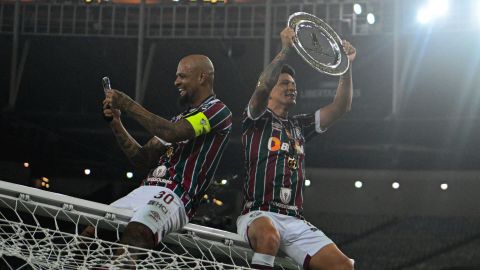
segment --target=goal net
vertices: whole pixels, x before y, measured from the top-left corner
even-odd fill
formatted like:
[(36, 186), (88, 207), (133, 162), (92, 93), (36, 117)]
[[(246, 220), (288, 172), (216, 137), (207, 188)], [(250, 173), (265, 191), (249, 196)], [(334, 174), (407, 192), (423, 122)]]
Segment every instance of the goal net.
[[(64, 195), (1, 181), (0, 183), (0, 269), (249, 269), (252, 251), (238, 234), (189, 223), (181, 232), (170, 233), (159, 246), (152, 250), (128, 247), (119, 243), (120, 236), (133, 213), (132, 211)], [(275, 269), (301, 269), (292, 259), (279, 257), (275, 263)], [(95, 238), (89, 238), (79, 235), (87, 224), (95, 227)], [(131, 261), (131, 255), (139, 259)], [(116, 256), (122, 249), (122, 255)]]

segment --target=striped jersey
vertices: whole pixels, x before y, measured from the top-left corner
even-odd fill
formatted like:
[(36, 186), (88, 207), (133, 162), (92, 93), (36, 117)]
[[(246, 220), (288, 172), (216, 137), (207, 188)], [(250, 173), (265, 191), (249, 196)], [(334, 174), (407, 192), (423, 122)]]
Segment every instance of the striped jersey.
[[(317, 132), (321, 133), (319, 118), (319, 109), (315, 114), (301, 115), (296, 115), (287, 119), (280, 118), (268, 109), (258, 119), (253, 119), (250, 115), (247, 108), (244, 113), (242, 127), (243, 158), (245, 169), (244, 198), (242, 214), (257, 210), (268, 211), (303, 218), (303, 199), (305, 172), (305, 154), (304, 147), (306, 139)], [(288, 157), (293, 155), (298, 168), (292, 170), (288, 164)]]
[[(187, 119), (192, 125), (196, 134), (195, 138), (180, 142), (168, 144), (167, 150), (160, 158), (157, 167), (151, 169), (146, 178), (143, 180), (142, 185), (155, 185), (164, 186), (174, 191), (181, 199), (184, 204), (187, 215), (190, 219), (194, 214), (198, 203), (210, 184), (219, 163), (220, 159), (229, 139), (232, 127), (232, 114), (226, 105), (218, 99), (212, 96), (197, 107), (189, 109), (171, 119), (172, 122), (176, 122), (182, 119)], [(190, 119), (197, 119), (204, 129), (202, 133), (197, 133), (197, 128)]]

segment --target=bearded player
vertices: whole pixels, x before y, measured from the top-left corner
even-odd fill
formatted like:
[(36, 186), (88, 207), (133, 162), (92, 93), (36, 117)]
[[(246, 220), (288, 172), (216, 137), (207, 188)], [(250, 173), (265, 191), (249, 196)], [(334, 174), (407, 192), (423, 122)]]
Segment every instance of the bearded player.
[[(210, 59), (203, 55), (190, 55), (181, 59), (178, 65), (175, 83), (180, 95), (179, 100), (186, 110), (169, 121), (148, 111), (125, 94), (117, 90), (108, 90), (104, 102), (104, 116), (113, 118), (110, 125), (120, 147), (133, 164), (150, 170), (139, 187), (110, 205), (117, 207), (131, 209), (135, 212), (123, 234), (120, 242), (127, 245), (150, 249), (157, 245), (169, 232), (178, 230), (188, 223), (211, 182), (229, 138), (232, 126), (232, 115), (227, 106), (215, 96), (213, 89), (214, 77), (214, 68)], [(130, 135), (121, 122), (120, 112), (126, 113), (144, 127), (153, 136), (143, 147)], [(94, 227), (88, 227), (81, 235), (94, 236)], [(131, 259), (136, 259), (136, 255), (131, 255)]]

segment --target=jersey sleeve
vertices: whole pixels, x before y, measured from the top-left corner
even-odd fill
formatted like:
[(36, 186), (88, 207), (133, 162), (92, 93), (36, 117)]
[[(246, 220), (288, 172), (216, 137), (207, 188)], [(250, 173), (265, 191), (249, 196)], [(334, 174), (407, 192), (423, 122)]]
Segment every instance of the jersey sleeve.
[(217, 102), (206, 108), (203, 108), (191, 114), (186, 116), (185, 118), (192, 126), (195, 132), (196, 137), (206, 134), (210, 132), (215, 132), (226, 133), (230, 132), (232, 124), (232, 115), (230, 111), (226, 105), (220, 102)]
[(326, 129), (322, 129), (320, 125), (320, 110), (318, 110), (314, 112), (316, 113), (309, 114), (305, 114), (295, 115), (294, 118), (299, 123), (303, 130), (304, 134), (304, 136), (307, 141), (317, 134), (320, 134), (326, 131)]

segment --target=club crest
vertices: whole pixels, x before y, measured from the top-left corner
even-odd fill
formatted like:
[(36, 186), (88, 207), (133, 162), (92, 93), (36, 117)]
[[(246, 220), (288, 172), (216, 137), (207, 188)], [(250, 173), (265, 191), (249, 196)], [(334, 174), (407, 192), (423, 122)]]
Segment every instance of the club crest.
[(282, 202), (282, 203), (287, 204), (290, 202), (291, 198), (291, 191), (293, 191), (289, 188), (283, 187), (281, 187), (280, 194), (280, 198)]
[(165, 176), (167, 168), (165, 167), (167, 166), (162, 165), (160, 166), (159, 166), (153, 171), (152, 176), (155, 177), (160, 178)]

